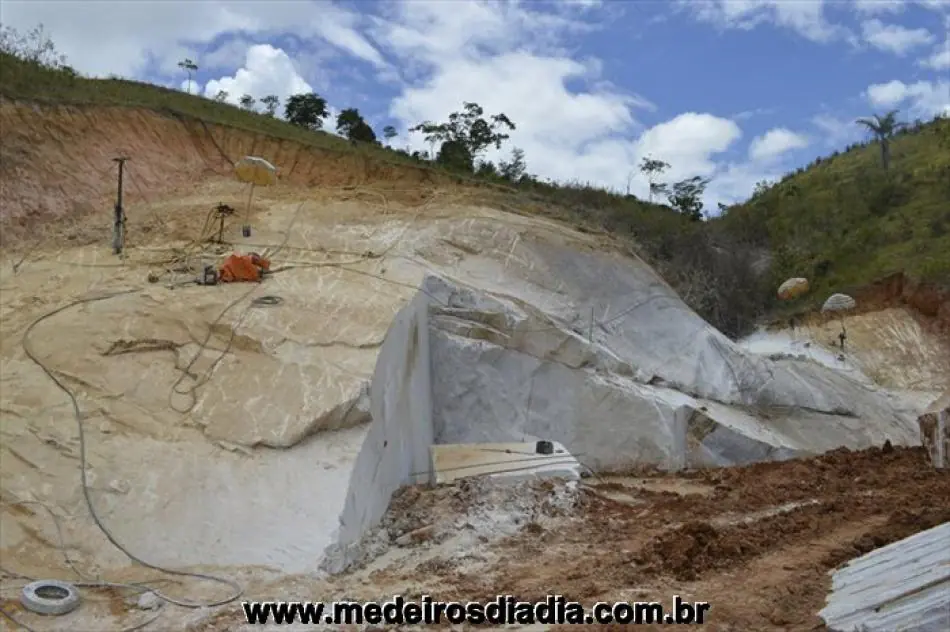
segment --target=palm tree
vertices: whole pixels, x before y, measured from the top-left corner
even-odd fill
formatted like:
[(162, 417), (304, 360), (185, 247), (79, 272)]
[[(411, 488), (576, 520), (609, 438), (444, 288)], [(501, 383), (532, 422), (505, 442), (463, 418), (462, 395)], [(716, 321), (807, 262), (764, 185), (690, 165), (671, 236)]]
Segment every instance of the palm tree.
[(897, 116), (899, 110), (893, 110), (882, 116), (876, 114), (871, 118), (861, 118), (855, 122), (860, 125), (864, 125), (877, 139), (881, 146), (882, 162), (884, 169), (888, 169), (890, 156), (889, 140), (898, 131), (905, 126), (905, 123), (898, 121)]

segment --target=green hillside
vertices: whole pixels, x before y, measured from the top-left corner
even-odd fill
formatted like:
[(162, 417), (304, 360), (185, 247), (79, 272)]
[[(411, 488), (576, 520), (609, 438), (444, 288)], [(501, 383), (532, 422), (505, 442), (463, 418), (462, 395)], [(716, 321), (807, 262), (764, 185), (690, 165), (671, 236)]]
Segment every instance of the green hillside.
[(773, 285), (791, 276), (804, 276), (811, 279), (816, 301), (832, 292), (860, 286), (891, 273), (902, 271), (915, 279), (950, 286), (950, 119), (938, 118), (928, 123), (917, 123), (906, 127), (891, 138), (889, 167), (884, 169), (879, 142), (871, 142), (851, 147), (843, 153), (835, 153), (789, 175), (775, 185), (759, 191), (748, 202), (729, 209), (719, 221), (711, 222), (709, 227), (742, 244), (769, 248), (773, 257), (770, 274)]

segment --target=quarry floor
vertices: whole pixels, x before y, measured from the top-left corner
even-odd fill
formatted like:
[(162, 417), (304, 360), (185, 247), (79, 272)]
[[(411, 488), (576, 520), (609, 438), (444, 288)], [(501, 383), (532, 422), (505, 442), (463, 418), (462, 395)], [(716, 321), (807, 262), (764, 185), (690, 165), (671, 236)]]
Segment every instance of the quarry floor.
[[(193, 611), (166, 604), (158, 613), (140, 608), (124, 589), (88, 589), (82, 608), (63, 618), (44, 619), (23, 611), (15, 599), (21, 576), (76, 579), (71, 563), (88, 576), (123, 582), (160, 580), (167, 593), (195, 600), (221, 598), (222, 587), (130, 566), (93, 525), (79, 489), (78, 437), (69, 400), (25, 355), (20, 341), (35, 319), (78, 298), (134, 288), (141, 291), (64, 311), (32, 330), (31, 348), (78, 397), (86, 431), (91, 490), (102, 518), (129, 549), (153, 562), (223, 574), (246, 587), (245, 598), (291, 600), (374, 599), (428, 593), (439, 599), (489, 599), (502, 592), (533, 600), (555, 591), (578, 600), (669, 600), (673, 594), (713, 603), (711, 629), (813, 629), (828, 583), (825, 571), (850, 557), (949, 519), (950, 475), (933, 472), (920, 449), (836, 453), (803, 461), (675, 475), (642, 472), (587, 480), (575, 491), (548, 483), (489, 490), (467, 483), (432, 490), (408, 489), (393, 504), (373, 562), (329, 581), (306, 573), (329, 538), (348, 479), (348, 469), (366, 430), (331, 414), (371, 376), (377, 348), (395, 311), (412, 295), (425, 270), (448, 270), (497, 290), (499, 276), (488, 260), (519, 267), (519, 241), (540, 233), (588, 248), (597, 241), (548, 222), (488, 209), (459, 191), (415, 189), (264, 190), (256, 194), (252, 239), (241, 239), (241, 217), (229, 218), (223, 236), (240, 250), (270, 250), (279, 273), (262, 286), (169, 289), (233, 246), (196, 253), (189, 244), (219, 200), (243, 209), (244, 188), (221, 177), (187, 190), (130, 204), (128, 257), (118, 261), (109, 250), (109, 208), (3, 254), (0, 264), (0, 502), (0, 559), (3, 609), (36, 630), (119, 630), (159, 617), (146, 630), (239, 630), (243, 619), (239, 603)], [(903, 309), (856, 316), (848, 324), (850, 350), (840, 369), (869, 376), (879, 385), (908, 394), (908, 406), (925, 405), (947, 382), (946, 351)], [(796, 334), (815, 341), (804, 352), (800, 340), (759, 339), (763, 353), (800, 353), (833, 365), (834, 323)], [(284, 298), (280, 307), (220, 313), (251, 290)], [(266, 423), (275, 417), (289, 420), (280, 429)], [(0, 629), (16, 628), (0, 617)]]
[[(860, 452), (840, 451), (809, 459), (672, 475), (646, 471), (585, 480), (574, 495), (566, 495), (561, 485), (543, 481), (490, 491), (466, 484), (431, 489), (407, 488), (396, 499), (387, 525), (391, 532), (407, 534), (369, 565), (328, 581), (302, 576), (273, 576), (250, 569), (217, 569), (247, 584), (247, 598), (302, 601), (338, 599), (383, 600), (397, 593), (409, 598), (429, 594), (440, 600), (490, 600), (500, 593), (536, 601), (553, 592), (586, 603), (617, 600), (670, 602), (672, 595), (711, 602), (708, 630), (822, 630), (815, 613), (823, 606), (829, 584), (828, 571), (858, 555), (949, 520), (950, 473), (939, 473), (929, 466), (921, 448), (872, 449)], [(78, 629), (94, 620), (96, 629), (121, 629), (155, 616), (134, 606), (135, 600), (116, 590), (87, 591), (82, 611), (53, 622), (25, 613), (10, 593), (4, 594), (3, 608), (37, 630)], [(234, 604), (193, 613), (168, 605), (151, 629), (211, 631), (259, 629), (245, 624), (240, 605)], [(167, 589), (172, 594), (213, 597), (214, 593), (195, 584)], [(147, 580), (147, 572), (130, 570), (110, 578)], [(6, 589), (23, 583), (6, 579)]]

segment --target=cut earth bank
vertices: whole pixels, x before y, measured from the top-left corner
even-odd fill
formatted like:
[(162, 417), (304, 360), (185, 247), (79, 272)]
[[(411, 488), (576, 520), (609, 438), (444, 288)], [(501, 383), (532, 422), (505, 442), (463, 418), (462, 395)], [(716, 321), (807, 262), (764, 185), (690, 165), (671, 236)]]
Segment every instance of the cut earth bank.
[[(599, 239), (541, 219), (521, 217), (435, 195), (421, 208), (379, 210), (362, 201), (301, 204), (280, 191), (260, 196), (269, 209), (256, 219), (254, 242), (278, 246), (272, 261), (287, 269), (255, 287), (170, 288), (157, 284), (127, 295), (77, 306), (37, 325), (29, 339), (34, 351), (76, 390), (84, 415), (92, 492), (99, 514), (121, 542), (150, 562), (168, 565), (266, 565), (289, 573), (315, 569), (342, 516), (338, 539), (323, 567), (334, 571), (361, 557), (360, 535), (378, 520), (396, 486), (429, 476), (429, 443), (508, 442), (540, 437), (559, 441), (591, 469), (608, 470), (644, 465), (673, 469), (785, 458), (839, 447), (918, 443), (914, 412), (874, 386), (807, 360), (773, 360), (745, 351), (705, 324), (644, 262), (608, 251)], [(66, 399), (24, 355), (18, 340), (33, 319), (76, 296), (140, 286), (156, 251), (131, 247), (121, 266), (103, 249), (79, 248), (42, 256), (3, 281), (3, 498), (41, 502), (61, 516), (71, 558), (85, 568), (118, 568), (127, 562), (93, 526), (77, 484), (78, 444)], [(55, 524), (38, 504), (3, 513), (3, 557), (22, 574), (62, 576)], [(238, 193), (235, 184), (214, 180), (173, 205), (190, 213)], [(278, 307), (250, 308), (250, 300), (265, 292), (285, 299)]]

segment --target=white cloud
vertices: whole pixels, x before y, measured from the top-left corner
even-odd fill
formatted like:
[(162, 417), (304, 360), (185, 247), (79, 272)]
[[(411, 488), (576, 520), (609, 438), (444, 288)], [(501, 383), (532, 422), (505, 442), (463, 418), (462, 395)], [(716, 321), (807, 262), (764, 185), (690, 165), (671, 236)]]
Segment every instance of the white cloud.
[(240, 36), (228, 40), (211, 49), (206, 50), (200, 57), (201, 67), (207, 70), (216, 68), (221, 69), (231, 69), (239, 66), (245, 58), (247, 50), (255, 43), (248, 38)]
[(338, 133), (336, 129), (336, 122), (341, 110), (332, 105), (328, 104), (327, 107), (327, 116), (324, 120), (322, 130), (335, 136), (343, 137), (342, 134)]
[[(823, 43), (843, 41), (855, 48), (860, 48), (861, 39), (846, 24), (830, 21), (825, 10), (829, 7), (839, 8), (843, 0), (674, 0), (677, 9), (691, 14), (697, 19), (723, 29), (750, 30), (765, 24), (789, 29), (814, 42)], [(865, 41), (881, 49), (897, 52), (921, 45), (920, 40), (932, 41), (925, 29), (885, 25), (875, 18), (862, 23)], [(913, 5), (945, 15), (950, 9), (950, 0), (853, 0), (849, 5), (862, 19), (877, 15), (894, 15), (902, 13), (906, 7)]]
[(602, 6), (604, 0), (560, 0), (559, 4), (568, 9), (575, 9), (583, 11)]
[(867, 15), (887, 13), (897, 14), (903, 11), (907, 4), (906, 0), (853, 0), (855, 9), (859, 13)]
[(809, 145), (808, 138), (784, 128), (773, 128), (763, 135), (756, 137), (749, 145), (749, 158), (754, 161), (770, 162), (793, 150), (805, 148)]
[[(385, 20), (377, 20), (373, 39), (396, 57), (408, 59), (414, 64), (399, 95), (392, 102), (389, 114), (400, 122), (401, 137), (393, 142), (398, 146), (406, 145), (405, 129), (422, 120), (443, 121), (465, 101), (476, 101), (490, 114), (504, 112), (518, 126), (502, 150), (489, 149), (483, 158), (494, 161), (507, 158), (512, 146), (525, 149), (529, 171), (547, 180), (592, 182), (624, 191), (631, 175), (631, 193), (646, 198), (649, 186), (636, 166), (647, 154), (673, 165), (665, 176), (671, 181), (696, 175), (715, 176), (717, 169), (715, 158), (729, 149), (742, 134), (736, 122), (706, 113), (686, 112), (645, 130), (637, 118), (637, 111), (654, 109), (648, 101), (603, 81), (597, 60), (571, 58), (560, 46), (560, 37), (590, 29), (590, 24), (561, 15), (542, 14), (529, 5), (452, 2), (404, 2)], [(412, 149), (430, 150), (421, 135), (415, 133), (407, 138)], [(711, 204), (716, 190), (714, 181), (707, 200)]]
[(856, 125), (853, 119), (844, 118), (825, 113), (813, 116), (811, 120), (812, 125), (818, 129), (823, 140), (826, 146), (839, 148), (845, 145), (855, 142), (861, 138), (862, 134), (860, 130)]
[(849, 32), (843, 26), (832, 24), (826, 19), (824, 11), (825, 5), (824, 0), (712, 0), (701, 2), (690, 0), (678, 0), (678, 5), (694, 14), (699, 19), (722, 28), (730, 28), (748, 30), (765, 23), (769, 23), (792, 30), (804, 37), (815, 42), (828, 42), (836, 39), (849, 37)]
[(200, 85), (198, 84), (193, 80), (185, 80), (180, 83), (179, 89), (190, 94), (198, 94), (200, 91)]
[[(532, 144), (561, 148), (576, 148), (612, 133), (623, 133), (636, 125), (631, 108), (651, 106), (644, 99), (596, 84), (599, 79), (599, 65), (592, 61), (578, 61), (565, 56), (538, 54), (530, 51), (545, 49), (550, 43), (550, 32), (537, 39), (531, 36), (537, 24), (522, 9), (479, 3), (413, 3), (404, 3), (393, 21), (378, 24), (376, 39), (384, 43), (397, 57), (409, 57), (426, 66), (418, 72), (419, 78), (410, 77), (402, 92), (391, 104), (390, 113), (406, 126), (422, 120), (445, 120), (448, 114), (461, 108), (462, 101), (476, 101), (490, 113), (505, 112), (519, 127), (512, 134), (512, 144), (526, 146)], [(585, 91), (571, 91), (566, 88), (566, 81), (579, 81), (588, 85)], [(570, 23), (556, 22), (552, 26), (572, 28)]]
[(175, 75), (178, 71), (176, 64), (184, 56), (192, 57), (202, 67), (204, 62), (196, 56), (194, 45), (205, 44), (224, 34), (239, 33), (247, 37), (254, 35), (294, 34), (310, 41), (315, 37), (341, 50), (378, 67), (385, 66), (385, 61), (369, 40), (359, 33), (356, 25), (363, 17), (335, 5), (329, 1), (284, 0), (232, 2), (225, 0), (204, 0), (197, 2), (182, 0), (143, 0), (135, 1), (89, 0), (82, 2), (38, 2), (34, 0), (3, 0), (3, 23), (24, 32), (42, 22), (72, 66), (81, 72), (99, 76), (109, 75), (138, 76), (152, 57), (166, 74)]
[(950, 69), (950, 40), (943, 47), (935, 51), (930, 57), (918, 61), (918, 65), (935, 70), (943, 70)]
[(912, 49), (930, 44), (936, 39), (927, 29), (921, 28), (911, 29), (898, 25), (891, 24), (887, 25), (876, 18), (862, 23), (862, 34), (866, 42), (877, 49), (900, 55), (904, 55)]
[(910, 115), (923, 118), (942, 113), (950, 114), (950, 81), (942, 80), (933, 82), (927, 81), (919, 81), (912, 84), (906, 84), (899, 80), (893, 80), (886, 83), (870, 85), (865, 94), (870, 104), (875, 107), (884, 108), (890, 108), (905, 107)]
[(752, 162), (726, 164), (718, 173), (710, 185), (705, 201), (707, 212), (718, 214), (716, 203), (721, 203), (729, 205), (746, 200), (751, 194), (756, 183), (764, 181), (774, 182), (779, 180), (783, 174), (790, 170), (786, 166), (779, 164), (764, 164)]
[(672, 164), (668, 175), (674, 180), (696, 175), (709, 176), (715, 173), (716, 167), (712, 157), (729, 149), (742, 135), (742, 131), (735, 122), (704, 113), (687, 112), (647, 130), (637, 140), (635, 154), (639, 156), (649, 155)]
[(743, 110), (729, 117), (733, 120), (738, 121), (744, 121), (759, 116), (769, 115), (775, 112), (774, 108), (757, 108), (750, 110)]
[(905, 8), (912, 5), (916, 5), (926, 9), (941, 12), (946, 12), (950, 7), (950, 0), (853, 0), (855, 10), (860, 14), (864, 15), (887, 14), (898, 14), (903, 12)]
[(325, 40), (356, 57), (368, 62), (380, 68), (385, 67), (386, 63), (377, 49), (362, 35), (356, 29), (359, 19), (358, 15), (345, 10), (327, 2), (318, 2), (314, 8), (316, 14), (309, 23)]
[(311, 92), (312, 88), (298, 73), (288, 55), (283, 50), (264, 44), (250, 47), (247, 51), (244, 67), (237, 70), (234, 75), (208, 81), (204, 89), (205, 96), (214, 97), (221, 89), (228, 93), (227, 102), (237, 105), (244, 94), (249, 94), (259, 101), (263, 97), (271, 94), (276, 95), (283, 104), (289, 95)]

